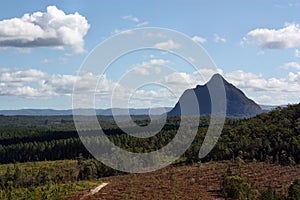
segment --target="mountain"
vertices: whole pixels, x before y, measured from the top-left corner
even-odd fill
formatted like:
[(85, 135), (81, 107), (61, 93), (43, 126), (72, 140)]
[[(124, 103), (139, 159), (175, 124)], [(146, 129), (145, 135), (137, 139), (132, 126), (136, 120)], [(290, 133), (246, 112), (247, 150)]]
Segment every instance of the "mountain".
[[(13, 116), (19, 115), (24, 116), (59, 116), (72, 115), (73, 113), (72, 109), (63, 110), (45, 109), (22, 109), (18, 110), (0, 110), (0, 115)], [(115, 108), (111, 109), (96, 109), (96, 114), (99, 115), (108, 116), (112, 116), (112, 112), (117, 115), (126, 115), (127, 113), (127, 109), (121, 108)], [(131, 108), (130, 107), (129, 112), (132, 115), (149, 115), (149, 108), (143, 108), (139, 109)], [(168, 113), (172, 108), (166, 107), (164, 108), (157, 108), (151, 109), (151, 114), (155, 115), (159, 115), (164, 114), (163, 110), (165, 109)], [(92, 109), (80, 109), (81, 114), (82, 113), (90, 113), (89, 111)]]
[[(250, 117), (254, 116), (263, 112), (259, 105), (252, 100), (246, 97), (246, 96), (242, 91), (226, 81), (220, 74), (216, 74), (204, 85), (197, 85), (196, 88), (186, 90), (182, 95), (179, 100), (175, 106), (168, 114), (168, 116), (190, 115), (192, 116), (199, 115), (198, 109), (199, 107), (200, 115), (209, 115), (212, 113), (211, 102), (212, 101), (211, 97), (210, 92), (214, 95), (214, 104), (217, 108), (222, 108), (222, 103), (226, 109), (226, 115), (233, 117)], [(181, 106), (185, 111), (182, 115), (181, 111)], [(222, 96), (222, 90), (224, 94), (224, 88), (226, 93)], [(213, 113), (218, 114), (218, 109)], [(196, 97), (196, 100), (192, 97)], [(194, 106), (198, 106), (198, 108)]]

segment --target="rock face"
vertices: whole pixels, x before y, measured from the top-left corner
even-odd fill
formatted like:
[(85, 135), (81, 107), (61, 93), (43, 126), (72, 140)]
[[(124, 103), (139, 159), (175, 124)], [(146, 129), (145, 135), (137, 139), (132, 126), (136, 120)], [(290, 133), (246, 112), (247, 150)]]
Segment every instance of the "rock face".
[[(252, 100), (246, 97), (244, 93), (233, 85), (229, 83), (219, 74), (215, 74), (205, 85), (197, 85), (196, 88), (186, 90), (182, 95), (177, 103), (173, 109), (169, 113), (168, 111), (168, 116), (173, 116), (188, 115), (192, 116), (199, 115), (199, 110), (201, 115), (209, 115), (212, 113), (211, 102), (212, 100), (210, 91), (214, 91), (215, 94), (217, 94), (222, 90), (224, 94), (224, 89), (225, 89), (225, 95), (221, 96), (226, 99), (219, 99), (214, 98), (215, 105), (219, 102), (223, 102), (226, 107), (226, 115), (232, 117), (250, 117), (254, 116), (263, 112), (259, 105)], [(183, 107), (185, 111), (181, 114), (181, 107)], [(196, 99), (197, 103), (195, 103), (195, 99)], [(220, 90), (220, 88), (225, 88), (223, 89)], [(218, 98), (217, 95), (214, 96)], [(193, 99), (192, 97), (197, 97)]]

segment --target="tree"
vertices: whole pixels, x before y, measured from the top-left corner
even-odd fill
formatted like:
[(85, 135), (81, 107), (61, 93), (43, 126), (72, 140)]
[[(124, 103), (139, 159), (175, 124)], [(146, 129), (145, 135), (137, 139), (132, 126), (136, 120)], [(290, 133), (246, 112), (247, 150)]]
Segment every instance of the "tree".
[(261, 195), (260, 199), (263, 200), (284, 200), (286, 199), (284, 195), (283, 194), (279, 194), (274, 190), (272, 188), (268, 188), (268, 189), (262, 192)]
[(16, 187), (20, 185), (21, 173), (21, 172), (18, 166), (15, 166), (15, 171), (13, 175), (13, 183), (14, 187)]
[(259, 195), (259, 191), (253, 188), (241, 178), (240, 174), (236, 172), (231, 171), (230, 167), (226, 172), (223, 178), (222, 185), (222, 192), (225, 198), (236, 199), (258, 199)]

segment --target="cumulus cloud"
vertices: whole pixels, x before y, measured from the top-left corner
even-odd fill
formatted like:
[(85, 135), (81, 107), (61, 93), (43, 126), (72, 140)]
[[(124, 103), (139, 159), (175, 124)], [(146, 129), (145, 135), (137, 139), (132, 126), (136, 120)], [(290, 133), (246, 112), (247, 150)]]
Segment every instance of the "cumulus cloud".
[(0, 96), (10, 96), (33, 97), (51, 97), (61, 95), (69, 95), (72, 93), (73, 85), (75, 81), (78, 77), (70, 75), (50, 75), (47, 73), (34, 69), (30, 69), (26, 70), (21, 70), (13, 72), (9, 71), (0, 74)]
[(286, 91), (290, 90), (291, 91), (296, 91), (291, 88), (288, 88), (288, 83), (283, 79), (272, 78), (266, 79), (263, 78), (262, 74), (256, 74), (249, 72), (245, 72), (241, 70), (237, 70), (237, 71), (230, 72), (225, 74), (225, 76), (231, 83), (240, 88), (258, 92), (263, 91)]
[(33, 82), (38, 81), (46, 76), (46, 73), (43, 72), (38, 70), (33, 69), (29, 69), (29, 70), (22, 71), (10, 72), (8, 71), (0, 74), (0, 78), (1, 82), (5, 83), (6, 82), (18, 83), (25, 82)]
[(161, 84), (166, 86), (172, 90), (177, 96), (182, 94), (186, 89), (195, 87), (198, 85), (202, 85), (206, 83), (212, 76), (212, 75), (217, 73), (222, 74), (222, 70), (220, 69), (207, 69), (203, 68), (196, 71), (191, 74), (184, 72), (175, 72), (168, 75), (159, 81)]
[(293, 103), (288, 101), (288, 96), (285, 94), (279, 94), (281, 95), (276, 94), (272, 94), (266, 95), (265, 94), (255, 97), (255, 101), (260, 104), (263, 105), (274, 105), (276, 106), (285, 105), (288, 103), (286, 102)]
[[(172, 106), (186, 89), (196, 87), (196, 85), (205, 84), (213, 74), (218, 73), (223, 75), (226, 80), (242, 90), (253, 99), (259, 103), (264, 104), (294, 103), (299, 101), (300, 81), (300, 72), (289, 72), (286, 77), (278, 78), (272, 77), (266, 78), (261, 74), (257, 74), (238, 70), (225, 73), (220, 69), (201, 69), (192, 73), (180, 72), (175, 72), (163, 77), (157, 75), (157, 84), (165, 87), (163, 89), (152, 88), (148, 89), (140, 88), (136, 90), (127, 86), (120, 85), (118, 82), (111, 80), (105, 76), (101, 76), (90, 73), (86, 73), (80, 76), (74, 75), (50, 74), (34, 69), (12, 71), (4, 68), (0, 70), (0, 96), (16, 96), (26, 98), (49, 98), (59, 96), (71, 96), (73, 91), (73, 86), (76, 81), (80, 81), (79, 89), (83, 94), (87, 92), (96, 94), (95, 96), (98, 101), (97, 106), (100, 107), (104, 105), (109, 106), (111, 96), (114, 90), (117, 91), (115, 98), (119, 102), (118, 106), (123, 106), (126, 99), (131, 98), (132, 105), (140, 105), (146, 107), (156, 104), (166, 106)], [(159, 59), (153, 59), (138, 64), (143, 70), (137, 72), (143, 75), (147, 75), (150, 71), (153, 73), (159, 73), (160, 68), (156, 70), (147, 66), (158, 66), (168, 64), (170, 61)], [(92, 87), (96, 81), (98, 84), (97, 89)]]
[(226, 43), (227, 39), (226, 41), (226, 38), (222, 37), (217, 34), (214, 34), (214, 42), (217, 43)]
[(73, 53), (84, 53), (84, 37), (87, 33), (90, 27), (85, 17), (76, 12), (77, 13), (71, 14), (66, 14), (55, 6), (48, 6), (46, 12), (37, 12), (30, 14), (29, 13), (25, 14), (21, 18), (17, 18), (7, 19), (0, 21), (0, 47), (14, 47), (23, 48), (46, 47), (56, 47), (61, 49), (66, 46), (71, 47)]
[(287, 62), (289, 63), (285, 63), (283, 66), (284, 69), (288, 69), (293, 68), (299, 70), (300, 70), (300, 64), (296, 62)]
[(242, 42), (248, 42), (252, 40), (264, 49), (282, 49), (299, 47), (300, 45), (300, 28), (299, 24), (293, 23), (285, 23), (284, 27), (280, 29), (275, 29), (261, 28), (255, 29), (249, 32), (248, 33), (246, 37), (244, 37)]
[[(191, 74), (181, 72), (177, 72), (169, 75), (164, 78), (161, 83), (169, 87), (176, 95), (180, 95), (185, 90), (196, 86), (205, 84), (210, 78), (213, 74), (217, 73), (222, 74), (225, 79), (237, 87), (241, 89), (247, 94), (251, 94), (251, 98), (252, 98), (259, 103), (266, 104), (282, 104), (291, 103), (299, 101), (300, 81), (300, 72), (297, 73), (289, 72), (288, 76), (283, 78), (277, 78), (273, 77), (269, 78), (265, 78), (262, 74), (257, 74), (240, 70), (225, 73), (220, 69), (201, 69)], [(266, 101), (270, 99), (272, 101)]]
[(155, 48), (164, 49), (170, 50), (174, 49), (178, 49), (180, 48), (180, 44), (177, 43), (172, 40), (166, 40), (168, 41), (158, 43), (154, 45)]
[(288, 77), (288, 81), (291, 82), (300, 82), (300, 72), (297, 73), (289, 72)]
[[(104, 75), (101, 76), (90, 73), (86, 73), (80, 76), (76, 75), (54, 74), (50, 74), (43, 72), (39, 70), (31, 69), (26, 70), (20, 70), (16, 71), (0, 70), (0, 96), (15, 96), (25, 98), (50, 98), (58, 96), (71, 96), (73, 92), (73, 87), (76, 82), (80, 83), (77, 88), (81, 92), (84, 94), (87, 93), (94, 93), (101, 96), (101, 98), (108, 98), (112, 92), (114, 88), (119, 87), (124, 94), (123, 96), (120, 93), (120, 98), (128, 94), (128, 90), (121, 87), (118, 83), (113, 81), (109, 79)], [(97, 83), (97, 88), (94, 87), (94, 83)]]
[(41, 80), (47, 76), (47, 74), (41, 71), (33, 69), (28, 69), (30, 70), (21, 71), (17, 71), (13, 72), (7, 71), (0, 73), (0, 95), (3, 96), (19, 96), (34, 97), (41, 96), (40, 92), (36, 89), (29, 85), (32, 83), (40, 83)]
[(204, 43), (206, 42), (206, 39), (202, 37), (198, 36), (194, 36), (193, 38), (192, 36), (192, 39), (194, 42), (198, 42), (203, 44)]
[(148, 61), (147, 61), (137, 64), (133, 65), (133, 72), (142, 75), (149, 75), (154, 73), (155, 74), (159, 74), (161, 71), (161, 66), (163, 66), (171, 62), (169, 60), (159, 59), (152, 59)]

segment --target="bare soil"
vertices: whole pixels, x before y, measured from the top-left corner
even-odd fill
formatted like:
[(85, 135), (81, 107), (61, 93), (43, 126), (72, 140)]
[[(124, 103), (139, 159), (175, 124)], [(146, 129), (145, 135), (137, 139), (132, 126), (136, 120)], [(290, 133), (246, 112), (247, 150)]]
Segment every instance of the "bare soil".
[(261, 191), (270, 187), (278, 191), (286, 193), (288, 188), (295, 178), (300, 178), (300, 166), (282, 166), (275, 164), (271, 164), (259, 162), (252, 162), (239, 165), (233, 162), (227, 161), (222, 161), (218, 162), (199, 163), (191, 165), (181, 165), (172, 166), (153, 172), (141, 174), (129, 174), (98, 179), (100, 181), (110, 183), (94, 195), (86, 195), (90, 191), (81, 191), (67, 198), (67, 199), (102, 200), (118, 200), (131, 199), (140, 200), (183, 199), (190, 200), (199, 199), (203, 200), (218, 199), (224, 199), (220, 193), (222, 177), (228, 168), (229, 167), (234, 170), (240, 171), (245, 181), (254, 185), (257, 189)]

